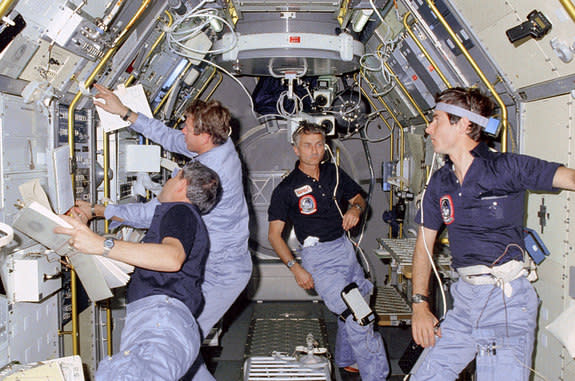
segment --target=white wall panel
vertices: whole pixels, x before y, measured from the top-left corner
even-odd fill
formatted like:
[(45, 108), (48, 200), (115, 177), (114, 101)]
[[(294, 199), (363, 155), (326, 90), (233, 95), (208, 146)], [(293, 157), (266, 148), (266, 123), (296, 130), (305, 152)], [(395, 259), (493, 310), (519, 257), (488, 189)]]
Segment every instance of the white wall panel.
[[(487, 1), (465, 0), (452, 0), (459, 12), (467, 21), (491, 56), (514, 87), (518, 88), (558, 78), (573, 73), (573, 65), (562, 62), (553, 51), (550, 45), (550, 40), (555, 37), (571, 46), (575, 32), (575, 24), (568, 16), (559, 1), (521, 0), (493, 0)], [(506, 36), (505, 31), (525, 21), (528, 14), (535, 9), (541, 11), (552, 22), (552, 30), (540, 40), (528, 39), (519, 43), (511, 44)]]
[(10, 360), (22, 363), (26, 363), (50, 359), (59, 358), (58, 319), (59, 304), (58, 301), (58, 295), (55, 294), (41, 303), (14, 303), (9, 314), (9, 318)]
[[(558, 194), (533, 194), (529, 195), (527, 225), (541, 233), (538, 214), (543, 201), (548, 215), (547, 224), (543, 229), (541, 237), (552, 254), (539, 267), (539, 279), (535, 286), (542, 301), (539, 317), (539, 326), (534, 368), (550, 380), (573, 380), (573, 361), (563, 347), (544, 327), (553, 320), (565, 309), (569, 302), (569, 267), (575, 265), (575, 254), (573, 249), (574, 231), (574, 196), (572, 192), (564, 191)], [(574, 129), (572, 119), (574, 110), (571, 95), (565, 95), (525, 104), (522, 117), (523, 125), (523, 149), (524, 153), (565, 164), (570, 167), (574, 167), (575, 161), (573, 154), (575, 146), (573, 139)]]

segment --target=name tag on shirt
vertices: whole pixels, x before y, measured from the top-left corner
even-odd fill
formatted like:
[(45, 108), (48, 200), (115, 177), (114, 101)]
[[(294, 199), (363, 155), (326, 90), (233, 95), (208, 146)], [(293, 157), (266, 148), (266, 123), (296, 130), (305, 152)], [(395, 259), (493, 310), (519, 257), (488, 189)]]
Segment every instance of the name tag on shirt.
[(312, 192), (312, 187), (309, 185), (305, 185), (294, 190), (295, 193), (297, 197), (300, 197), (307, 194)]

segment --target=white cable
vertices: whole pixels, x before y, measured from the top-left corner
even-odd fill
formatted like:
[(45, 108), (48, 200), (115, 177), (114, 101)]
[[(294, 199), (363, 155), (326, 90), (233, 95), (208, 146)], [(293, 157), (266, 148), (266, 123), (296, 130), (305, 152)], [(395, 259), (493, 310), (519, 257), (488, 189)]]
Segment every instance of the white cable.
[[(266, 121), (271, 120), (275, 120), (278, 118), (285, 120), (287, 120), (292, 119), (284, 115), (278, 114), (264, 114), (257, 117), (258, 120), (265, 118), (268, 118)], [(273, 117), (275, 119), (272, 119), (269, 117)]]
[[(212, 12), (212, 10), (201, 10), (194, 14), (190, 14), (175, 22), (167, 31), (167, 39), (169, 48), (173, 51), (179, 52), (179, 50), (174, 48), (174, 45), (186, 52), (190, 52), (200, 54), (209, 54), (207, 53), (219, 54), (224, 53), (232, 49), (237, 45), (238, 39), (237, 35), (233, 29), (233, 27), (228, 21)], [(197, 36), (202, 31), (204, 27), (211, 24), (212, 19), (215, 19), (223, 23), (229, 28), (232, 38), (232, 40), (228, 46), (212, 50), (201, 50), (186, 46), (184, 42), (191, 40)], [(189, 21), (196, 18), (202, 20), (199, 24), (189, 28), (190, 29), (179, 28), (184, 21)], [(189, 58), (196, 58), (193, 56)]]
[(534, 369), (530, 367), (522, 361), (516, 355), (512, 350), (511, 352), (517, 362), (525, 368), (529, 370), (536, 376), (545, 381), (548, 381), (548, 379), (542, 374), (538, 372)]
[(284, 101), (286, 96), (288, 96), (288, 91), (286, 90), (281, 93), (276, 103), (276, 108), (279, 114), (285, 117), (289, 117), (300, 113), (303, 108), (303, 99), (298, 96), (294, 93), (293, 96), (294, 107), (291, 113), (284, 109)]
[(239, 80), (228, 71), (222, 67), (208, 60), (200, 58), (197, 59), (215, 67), (226, 74), (239, 85), (242, 89), (248, 96), (248, 101), (249, 99), (252, 114), (256, 120), (257, 119), (260, 118), (255, 111), (255, 108), (251, 94)]
[[(212, 2), (204, 0), (195, 7), (182, 16), (176, 16), (176, 19), (172, 25), (166, 29), (166, 37), (168, 48), (175, 53), (190, 58), (197, 59), (196, 54), (207, 54), (209, 53), (218, 54), (226, 52), (232, 49), (237, 45), (238, 39), (233, 26), (225, 19), (217, 15), (213, 9), (201, 9), (206, 2)], [(185, 42), (189, 41), (196, 37), (206, 26), (210, 25), (214, 19), (226, 25), (230, 31), (232, 38), (229, 46), (213, 50), (201, 50), (186, 46)], [(193, 24), (196, 19), (200, 19), (199, 23)], [(190, 53), (196, 53), (192, 56)], [(190, 23), (190, 25), (185, 24)]]
[[(381, 71), (384, 67), (383, 60), (377, 54), (373, 53), (365, 53), (365, 54), (361, 56), (359, 62), (360, 66), (366, 70), (371, 71)], [(372, 57), (376, 59), (379, 65), (376, 67), (368, 66), (366, 62), (365, 61), (369, 58)]]
[[(251, 94), (239, 80), (228, 71), (222, 67), (204, 58), (197, 57), (197, 55), (191, 56), (175, 49), (168, 42), (168, 46), (172, 52), (181, 56), (188, 58), (192, 58), (211, 65), (227, 75), (238, 84), (243, 91), (248, 95), (248, 99), (250, 103), (251, 111), (254, 118), (258, 119), (258, 115), (256, 113)], [(170, 38), (177, 26), (181, 24), (191, 17), (195, 17), (196, 13), (195, 12), (208, 2), (213, 2), (213, 0), (203, 0), (198, 5), (181, 17), (175, 22), (167, 33), (167, 36)], [(234, 38), (231, 45), (228, 50), (233, 48), (237, 42), (237, 36), (232, 27), (227, 21), (223, 20), (228, 27), (229, 27)], [(211, 13), (209, 13), (210, 17), (219, 17)], [(205, 15), (200, 13), (201, 17)], [(191, 48), (187, 50), (193, 51)], [(194, 52), (198, 54), (198, 51)]]
[[(366, 224), (364, 223), (362, 226), (361, 234), (357, 242), (352, 239), (349, 230), (346, 233), (348, 238), (358, 250), (366, 267), (365, 271), (369, 274), (371, 270), (365, 254), (359, 245), (360, 245), (362, 238), (363, 240), (364, 230)], [(326, 144), (325, 146), (330, 156), (333, 160), (333, 163), (335, 167), (336, 173), (336, 183), (334, 188), (333, 195), (334, 202), (342, 219), (344, 215), (337, 201), (336, 196), (337, 190), (339, 186), (339, 167), (336, 162), (333, 154), (330, 147)], [(360, 222), (362, 220), (360, 217)], [(365, 213), (366, 211), (362, 212)]]
[(441, 318), (445, 317), (447, 310), (447, 306), (445, 293), (443, 288), (443, 284), (439, 275), (438, 271), (434, 262), (432, 253), (429, 251), (425, 237), (424, 226), (424, 199), (428, 184), (430, 180), (433, 173), (433, 168), (435, 164), (436, 158), (436, 154), (435, 151), (432, 160), (432, 166), (430, 170), (430, 173), (426, 181), (420, 202), (421, 216), (420, 222), (421, 232), (425, 250), (426, 252), (432, 268), (438, 282), (442, 298), (442, 302), (443, 312)]

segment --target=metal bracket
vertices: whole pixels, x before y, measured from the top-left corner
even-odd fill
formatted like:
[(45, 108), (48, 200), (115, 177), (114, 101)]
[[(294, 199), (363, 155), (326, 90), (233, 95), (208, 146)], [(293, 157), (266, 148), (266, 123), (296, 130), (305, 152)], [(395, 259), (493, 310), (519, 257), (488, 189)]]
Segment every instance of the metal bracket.
[(542, 198), (538, 213), (537, 214), (539, 221), (541, 235), (544, 231), (544, 227), (545, 227), (547, 223), (547, 219), (549, 218), (549, 213), (547, 213), (547, 209), (544, 203), (544, 198)]

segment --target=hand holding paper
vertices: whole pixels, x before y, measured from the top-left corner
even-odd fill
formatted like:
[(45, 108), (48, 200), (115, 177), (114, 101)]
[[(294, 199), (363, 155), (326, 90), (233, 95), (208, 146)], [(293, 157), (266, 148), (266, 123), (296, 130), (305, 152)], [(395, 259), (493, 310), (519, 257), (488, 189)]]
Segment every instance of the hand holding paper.
[[(94, 96), (94, 104), (98, 107), (104, 110), (109, 113), (120, 116), (125, 114), (128, 108), (113, 91), (103, 86), (98, 84), (94, 84), (94, 87), (99, 91)], [(121, 86), (118, 90), (125, 88)], [(96, 100), (104, 100), (102, 101), (98, 101)]]
[(98, 93), (94, 95), (94, 104), (97, 106), (96, 109), (100, 118), (102, 127), (105, 132), (108, 132), (129, 126), (130, 122), (122, 120), (122, 116), (126, 115), (129, 109), (135, 112), (141, 113), (148, 117), (153, 117), (153, 115), (144, 91), (141, 84), (129, 87), (120, 86), (114, 91), (98, 84), (93, 84)]
[(93, 232), (88, 226), (84, 224), (78, 219), (74, 217), (66, 216), (59, 216), (71, 226), (70, 228), (59, 226), (54, 229), (54, 233), (61, 234), (65, 234), (70, 236), (69, 243), (72, 247), (82, 253), (89, 254), (102, 255), (104, 246), (103, 243), (105, 238)]

